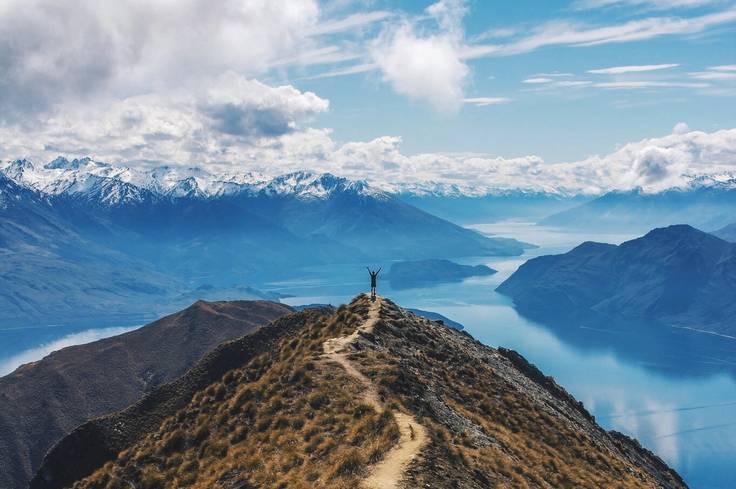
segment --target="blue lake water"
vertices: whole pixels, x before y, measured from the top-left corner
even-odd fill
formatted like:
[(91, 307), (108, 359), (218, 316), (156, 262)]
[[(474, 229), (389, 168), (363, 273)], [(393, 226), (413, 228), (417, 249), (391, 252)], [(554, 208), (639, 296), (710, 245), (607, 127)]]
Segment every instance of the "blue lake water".
[[(521, 257), (505, 258), (471, 258), (459, 261), (468, 264), (486, 264), (500, 272), (494, 275), (426, 288), (392, 290), (388, 282), (379, 278), (379, 292), (402, 306), (438, 312), (464, 325), (475, 338), (491, 346), (502, 346), (517, 350), (580, 400), (605, 428), (618, 430), (636, 438), (675, 468), (694, 489), (731, 489), (736, 487), (736, 385), (736, 339), (645, 324), (617, 325), (584, 321), (532, 320), (517, 313), (509, 299), (496, 293), (493, 289), (529, 257), (566, 251), (586, 240), (619, 243), (634, 236), (626, 235), (576, 234), (520, 223), (501, 223), (473, 226), (483, 232), (520, 239), (540, 246)], [(342, 304), (367, 287), (365, 264), (389, 270), (390, 262), (323, 267), (297, 271), (294, 279), (255, 285), (262, 289), (290, 295), (284, 302), (294, 305), (321, 303)], [(0, 331), (0, 376), (19, 363), (38, 359), (54, 349), (90, 341), (131, 329), (132, 323), (93, 328), (89, 325), (49, 325), (32, 329)]]
[[(379, 282), (379, 292), (403, 306), (438, 312), (464, 325), (467, 331), (484, 344), (516, 349), (580, 400), (605, 428), (617, 430), (634, 437), (673, 466), (694, 489), (731, 489), (736, 487), (736, 388), (736, 339), (643, 324), (631, 325), (628, 329), (593, 323), (571, 324), (545, 324), (519, 315), (508, 298), (496, 293), (494, 288), (529, 257), (566, 251), (586, 240), (619, 243), (634, 236), (572, 234), (521, 223), (474, 226), (481, 231), (515, 238), (540, 245), (523, 257), (505, 258), (475, 258), (460, 261), (469, 264), (485, 264), (498, 270), (497, 274), (434, 287), (394, 291), (386, 280)], [(367, 273), (363, 267), (346, 265), (304, 271), (303, 278), (271, 284), (268, 289), (295, 296), (283, 301), (293, 305), (312, 303), (342, 304), (367, 287)], [(370, 264), (388, 270), (391, 263)]]

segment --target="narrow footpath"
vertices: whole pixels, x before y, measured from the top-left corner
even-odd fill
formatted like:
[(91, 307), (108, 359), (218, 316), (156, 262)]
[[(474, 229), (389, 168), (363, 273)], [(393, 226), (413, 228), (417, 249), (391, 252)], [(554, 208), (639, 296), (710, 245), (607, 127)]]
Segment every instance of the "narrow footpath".
[[(417, 421), (412, 415), (401, 412), (392, 412), (400, 431), (400, 438), (398, 443), (386, 453), (385, 457), (373, 467), (369, 475), (360, 485), (366, 489), (387, 489), (400, 488), (403, 474), (409, 464), (417, 455), (427, 440), (426, 430)], [(364, 323), (351, 334), (347, 336), (329, 339), (323, 343), (324, 354), (327, 359), (341, 365), (347, 373), (361, 383), (364, 387), (363, 400), (381, 414), (385, 408), (379, 397), (377, 388), (367, 377), (360, 372), (348, 358), (352, 343), (356, 341), (361, 332), (371, 333), (380, 316), (382, 297), (377, 297), (370, 308), (368, 317)]]

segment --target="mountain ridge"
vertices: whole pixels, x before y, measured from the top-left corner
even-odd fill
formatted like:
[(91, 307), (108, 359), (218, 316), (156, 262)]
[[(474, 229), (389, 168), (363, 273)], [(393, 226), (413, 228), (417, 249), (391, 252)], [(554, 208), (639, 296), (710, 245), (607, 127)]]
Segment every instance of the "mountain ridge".
[(83, 345), (68, 347), (52, 353), (43, 359), (20, 367), (0, 380), (0, 467), (14, 469), (0, 472), (0, 486), (6, 489), (21, 489), (26, 487), (49, 448), (79, 425), (91, 419), (126, 407), (148, 392), (181, 376), (209, 350), (223, 342), (257, 330), (267, 323), (292, 311), (288, 306), (267, 301), (197, 302), (189, 307), (130, 332)]
[[(382, 297), (374, 304), (364, 294), (337, 309), (307, 310), (286, 316), (253, 334), (221, 345), (177, 382), (164, 386), (128, 410), (88, 422), (51, 449), (30, 488), (47, 489), (73, 485), (74, 489), (113, 487), (125, 482), (147, 486), (175, 480), (193, 487), (352, 487), (370, 482), (384, 462), (390, 459), (402, 436), (413, 437), (410, 425), (402, 435), (402, 418), (426, 427), (427, 442), (399, 468), (405, 487), (458, 487), (478, 489), (499, 484), (541, 487), (572, 485), (601, 488), (615, 482), (623, 487), (682, 488), (687, 485), (656, 456), (625, 436), (603, 430), (572, 396), (515, 352), (483, 346), (467, 334), (416, 316)], [(362, 400), (366, 390), (366, 381), (384, 408), (383, 412)], [(335, 358), (325, 345), (337, 345)]]
[(657, 227), (661, 227), (680, 223), (703, 229), (715, 229), (731, 222), (736, 211), (736, 176), (730, 175), (728, 179), (720, 179), (711, 177), (692, 180), (690, 185), (683, 188), (668, 189), (658, 193), (649, 193), (639, 189), (609, 192), (592, 200), (543, 218), (537, 224), (577, 229), (615, 231), (644, 231)]
[(645, 319), (668, 325), (691, 327), (716, 333), (730, 335), (736, 333), (736, 303), (732, 300), (736, 295), (736, 245), (687, 225), (675, 225), (664, 228), (654, 229), (643, 236), (617, 245), (587, 242), (564, 254), (543, 256), (529, 260), (496, 289), (511, 297), (517, 306), (532, 313), (590, 311), (622, 317)]
[(132, 313), (162, 313), (172, 309), (159, 307), (204, 284), (223, 289), (254, 286), (293, 276), (302, 268), (336, 264), (361, 264), (371, 260), (472, 256), (520, 256), (528, 245), (513, 239), (487, 236), (427, 213), (369, 185), (328, 174), (296, 172), (265, 180), (254, 174), (233, 175), (214, 181), (211, 174), (197, 168), (159, 168), (148, 171), (120, 168), (88, 158), (73, 160), (58, 158), (44, 167), (22, 159), (5, 166), (0, 175), (0, 250), (6, 258), (0, 267), (0, 317), (19, 325), (75, 320), (75, 311), (115, 308)]

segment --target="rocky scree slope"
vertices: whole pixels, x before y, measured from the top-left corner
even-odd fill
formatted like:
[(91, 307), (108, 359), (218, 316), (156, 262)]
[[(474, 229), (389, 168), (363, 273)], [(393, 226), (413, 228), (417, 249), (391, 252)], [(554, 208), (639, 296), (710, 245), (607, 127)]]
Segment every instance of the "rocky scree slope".
[[(51, 450), (30, 488), (126, 488), (130, 487), (259, 488), (371, 487), (372, 474), (403, 438), (396, 420), (405, 415), (421, 425), (428, 439), (402, 473), (398, 486), (412, 488), (562, 487), (681, 488), (686, 484), (656, 456), (622, 434), (604, 431), (584, 408), (562, 388), (513, 351), (486, 347), (466, 334), (419, 317), (383, 298), (375, 322), (366, 328), (372, 304), (365, 295), (336, 310), (305, 310), (285, 317), (249, 336), (221, 345), (180, 380), (159, 389), (129, 410), (85, 424)], [(341, 363), (325, 355), (325, 342), (354, 335), (338, 350), (372, 387), (383, 411), (365, 401), (366, 386)]]

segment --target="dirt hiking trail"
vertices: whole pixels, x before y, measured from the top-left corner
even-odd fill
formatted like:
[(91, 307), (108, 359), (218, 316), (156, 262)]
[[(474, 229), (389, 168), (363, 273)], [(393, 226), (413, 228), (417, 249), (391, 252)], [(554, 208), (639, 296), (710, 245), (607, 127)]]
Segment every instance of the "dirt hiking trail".
[[(419, 424), (412, 415), (401, 412), (392, 412), (400, 431), (400, 438), (398, 443), (386, 453), (385, 457), (372, 468), (368, 477), (362, 481), (361, 486), (366, 489), (385, 489), (400, 488), (403, 474), (409, 464), (417, 455), (427, 440), (427, 436), (425, 428)], [(376, 386), (354, 366), (348, 357), (352, 343), (356, 341), (361, 332), (371, 333), (380, 316), (382, 298), (379, 295), (371, 305), (368, 316), (364, 323), (351, 334), (346, 336), (330, 339), (324, 342), (323, 349), (326, 358), (341, 365), (348, 374), (360, 382), (364, 387), (363, 400), (381, 414), (386, 409), (380, 400)]]

